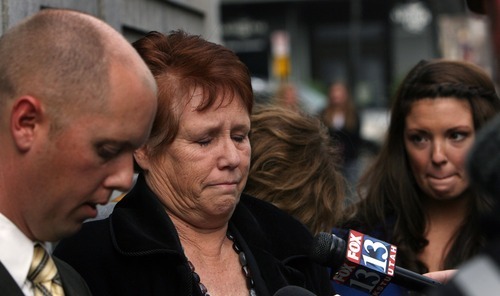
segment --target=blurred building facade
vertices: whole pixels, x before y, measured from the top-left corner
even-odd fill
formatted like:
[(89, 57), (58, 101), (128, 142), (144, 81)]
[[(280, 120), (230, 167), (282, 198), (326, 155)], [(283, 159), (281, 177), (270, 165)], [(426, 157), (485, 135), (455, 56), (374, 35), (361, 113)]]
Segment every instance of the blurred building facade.
[(488, 69), (492, 59), (488, 58), (487, 21), (484, 17), (470, 14), (464, 0), (256, 0), (221, 0), (221, 15), (224, 44), (235, 51), (249, 67), (253, 75), (268, 81), (285, 80), (300, 83), (312, 83), (326, 86), (333, 80), (343, 80), (348, 83), (360, 108), (386, 108), (395, 87), (410, 68), (420, 60), (443, 57), (470, 60)]
[(166, 33), (171, 30), (178, 29), (183, 29), (190, 33), (202, 35), (209, 40), (216, 42), (221, 42), (219, 7), (219, 0), (97, 0), (0, 0), (0, 34), (24, 18), (42, 9), (53, 8), (62, 8), (73, 9), (91, 14), (105, 21), (121, 33), (130, 41), (134, 41), (147, 32), (154, 30)]
[[(324, 87), (333, 80), (341, 79), (348, 82), (357, 104), (361, 108), (387, 107), (391, 92), (408, 69), (421, 59), (446, 57), (471, 60), (487, 68), (491, 61), (487, 49), (484, 16), (471, 16), (466, 7), (464, 0), (208, 0), (0, 0), (0, 34), (25, 17), (45, 8), (68, 8), (87, 12), (104, 20), (124, 35), (131, 42), (152, 30), (166, 32), (176, 29), (183, 29), (193, 34), (198, 34), (211, 41), (223, 44), (234, 50), (249, 67), (254, 78), (269, 82), (285, 80), (295, 83)], [(316, 94), (308, 89), (300, 89), (311, 98)], [(311, 110), (317, 110), (320, 106), (317, 98)]]

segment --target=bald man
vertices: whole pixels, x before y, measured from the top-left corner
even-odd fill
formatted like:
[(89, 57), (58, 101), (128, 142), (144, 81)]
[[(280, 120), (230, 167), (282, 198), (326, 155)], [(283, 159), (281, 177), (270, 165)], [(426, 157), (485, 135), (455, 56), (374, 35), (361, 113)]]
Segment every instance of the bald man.
[[(156, 86), (153, 76), (137, 53), (121, 35), (108, 25), (94, 17), (75, 11), (48, 9), (31, 16), (6, 32), (0, 39), (0, 288), (1, 295), (38, 295), (37, 284), (28, 275), (36, 244), (57, 241), (78, 231), (84, 221), (97, 215), (96, 205), (107, 203), (113, 189), (125, 191), (132, 185), (133, 169), (133, 151), (144, 143), (149, 135), (157, 105), (156, 98)], [(88, 288), (78, 274), (62, 261), (54, 259), (65, 295), (90, 295)]]

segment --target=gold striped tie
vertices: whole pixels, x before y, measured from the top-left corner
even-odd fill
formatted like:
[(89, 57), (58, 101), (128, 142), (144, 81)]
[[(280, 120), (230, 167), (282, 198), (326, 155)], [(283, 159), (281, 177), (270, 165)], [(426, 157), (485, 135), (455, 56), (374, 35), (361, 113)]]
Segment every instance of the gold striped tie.
[(34, 250), (33, 261), (32, 261), (28, 275), (28, 279), (33, 283), (35, 296), (64, 296), (64, 292), (62, 286), (62, 284), (55, 265), (54, 262), (50, 256), (40, 244), (36, 244)]

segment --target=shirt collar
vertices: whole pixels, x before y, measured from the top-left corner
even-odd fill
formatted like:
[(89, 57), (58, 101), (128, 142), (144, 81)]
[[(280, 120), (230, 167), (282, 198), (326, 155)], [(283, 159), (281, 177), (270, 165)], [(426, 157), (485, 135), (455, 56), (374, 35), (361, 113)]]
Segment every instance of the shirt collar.
[(0, 214), (0, 261), (11, 275), (16, 282), (20, 287), (23, 286), (27, 276), (32, 259), (34, 247), (34, 242), (29, 239), (16, 225), (1, 213)]

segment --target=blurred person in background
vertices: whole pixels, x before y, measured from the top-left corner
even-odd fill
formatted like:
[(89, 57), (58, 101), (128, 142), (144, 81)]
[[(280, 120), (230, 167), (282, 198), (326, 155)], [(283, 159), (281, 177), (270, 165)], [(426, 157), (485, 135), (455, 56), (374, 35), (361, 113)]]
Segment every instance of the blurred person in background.
[(274, 99), (275, 105), (298, 111), (302, 110), (301, 109), (300, 102), (296, 85), (290, 82), (281, 82), (278, 87), (275, 93)]
[[(476, 132), (500, 111), (500, 103), (492, 81), (486, 72), (477, 66), (466, 62), (441, 60), (421, 61), (408, 74), (399, 87), (392, 105), (390, 122), (387, 137), (377, 157), (360, 181), (361, 201), (349, 209), (348, 220), (343, 223), (344, 229), (354, 229), (398, 246), (397, 265), (421, 273), (455, 268), (478, 252), (485, 242), (485, 233), (479, 222), (481, 217), (492, 210), (491, 199), (470, 186), (465, 166), (466, 157), (474, 141)], [(335, 230), (342, 237), (347, 232)]]
[(469, 10), (477, 14), (484, 15), (488, 17), (490, 33), (492, 43), (493, 47), (493, 56), (495, 61), (494, 70), (494, 78), (498, 84), (500, 81), (500, 18), (500, 2), (496, 0), (460, 0), (465, 1)]
[(328, 92), (328, 99), (327, 106), (321, 111), (319, 116), (323, 122), (328, 128), (331, 136), (341, 148), (341, 152), (343, 165), (342, 168), (344, 174), (351, 186), (354, 186), (357, 181), (359, 171), (358, 159), (361, 142), (360, 130), (361, 126), (360, 118), (353, 100), (346, 84), (341, 81), (336, 81), (330, 84)]
[(253, 100), (253, 93), (248, 69), (232, 51), (220, 45), (209, 42), (198, 36), (179, 31), (174, 31), (167, 35), (157, 32), (151, 32), (133, 44), (153, 73), (157, 81), (159, 106), (150, 137), (145, 146), (134, 154), (141, 171), (133, 189), (118, 202), (109, 218), (86, 223), (77, 235), (60, 243), (54, 252), (79, 271), (95, 295), (271, 295), (284, 286), (293, 285), (305, 288), (318, 295), (331, 295), (327, 270), (312, 262), (307, 256), (312, 237), (305, 226), (273, 205), (242, 193), (247, 180), (250, 165), (251, 149), (249, 138)]
[(252, 153), (249, 177), (244, 192), (248, 194), (269, 202), (293, 216), (306, 225), (313, 234), (321, 232), (330, 232), (337, 223), (342, 213), (345, 190), (345, 181), (341, 172), (339, 151), (330, 138), (327, 129), (318, 118), (291, 110), (287, 108), (276, 106), (261, 105), (257, 107), (251, 117), (251, 127), (250, 140), (252, 147)]

